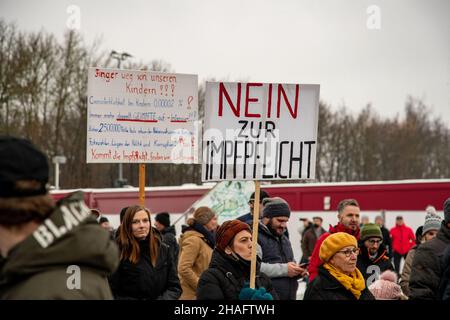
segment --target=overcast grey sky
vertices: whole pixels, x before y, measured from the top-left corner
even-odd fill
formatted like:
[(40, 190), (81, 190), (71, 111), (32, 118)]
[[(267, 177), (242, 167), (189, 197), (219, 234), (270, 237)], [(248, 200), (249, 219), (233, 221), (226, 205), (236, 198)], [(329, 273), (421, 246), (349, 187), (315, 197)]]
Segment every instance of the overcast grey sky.
[[(162, 59), (170, 63), (175, 72), (198, 74), (201, 81), (211, 76), (218, 79), (289, 83), (313, 83), (321, 85), (321, 100), (336, 108), (344, 104), (352, 110), (359, 111), (369, 102), (381, 116), (392, 116), (403, 111), (407, 95), (423, 99), (435, 116), (439, 116), (450, 126), (450, 1), (446, 0), (320, 0), (272, 0), (268, 1), (246, 0), (159, 0), (95, 1), (91, 0), (51, 1), (0, 0), (0, 16), (10, 22), (15, 22), (20, 29), (29, 31), (44, 29), (62, 39), (70, 14), (66, 12), (69, 5), (77, 5), (80, 9), (81, 32), (89, 44), (98, 36), (103, 36), (102, 50), (128, 51), (139, 61)], [(377, 14), (366, 9), (375, 4), (380, 10), (380, 29), (369, 29), (366, 25), (377, 26)]]

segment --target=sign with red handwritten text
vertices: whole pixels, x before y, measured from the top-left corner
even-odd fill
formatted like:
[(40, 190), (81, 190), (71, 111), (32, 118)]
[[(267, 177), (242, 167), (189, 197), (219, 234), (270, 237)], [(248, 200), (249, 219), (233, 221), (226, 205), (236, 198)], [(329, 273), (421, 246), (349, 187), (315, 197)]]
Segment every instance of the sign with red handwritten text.
[(254, 83), (206, 82), (205, 123), (203, 141), (202, 181), (243, 180), (313, 180), (315, 176), (319, 98), (320, 85)]
[(201, 127), (198, 122), (198, 82), (197, 75), (164, 73), (144, 71), (116, 69), (108, 69), (91, 67), (88, 75), (87, 114), (87, 163), (198, 163), (199, 131)]

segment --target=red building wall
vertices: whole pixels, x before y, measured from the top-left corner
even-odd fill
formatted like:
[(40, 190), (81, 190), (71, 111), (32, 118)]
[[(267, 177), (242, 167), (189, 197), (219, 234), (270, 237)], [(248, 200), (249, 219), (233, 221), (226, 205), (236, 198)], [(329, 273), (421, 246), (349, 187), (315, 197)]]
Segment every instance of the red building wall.
[[(355, 198), (360, 204), (362, 210), (406, 210), (417, 211), (424, 210), (427, 205), (433, 205), (438, 210), (442, 210), (443, 202), (450, 197), (450, 179), (444, 180), (424, 180), (385, 182), (314, 184), (291, 184), (263, 185), (262, 189), (266, 190), (271, 196), (278, 196), (284, 198), (290, 205), (292, 211), (335, 211), (340, 200), (347, 198)], [(162, 187), (146, 188), (146, 205), (153, 212), (167, 211), (173, 213), (182, 213), (188, 210), (192, 204), (208, 192), (212, 186), (194, 186), (190, 187)], [(102, 212), (108, 214), (118, 214), (123, 207), (138, 203), (138, 188), (128, 189), (85, 189), (85, 202), (89, 207), (98, 209)], [(76, 190), (69, 190), (65, 191), (53, 191), (52, 194), (55, 199), (59, 199)], [(330, 197), (330, 205), (328, 210), (324, 206), (324, 197)]]

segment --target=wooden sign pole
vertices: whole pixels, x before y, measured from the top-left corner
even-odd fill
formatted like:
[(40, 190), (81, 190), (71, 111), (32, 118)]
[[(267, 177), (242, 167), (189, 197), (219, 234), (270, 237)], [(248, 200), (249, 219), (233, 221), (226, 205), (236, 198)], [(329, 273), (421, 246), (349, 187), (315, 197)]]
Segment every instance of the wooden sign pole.
[(253, 220), (252, 243), (252, 248), (250, 276), (250, 288), (255, 289), (256, 269), (256, 262), (258, 239), (259, 219), (260, 197), (260, 181), (254, 181), (255, 185), (255, 194), (254, 203)]
[(139, 203), (140, 205), (145, 207), (145, 164), (139, 164)]

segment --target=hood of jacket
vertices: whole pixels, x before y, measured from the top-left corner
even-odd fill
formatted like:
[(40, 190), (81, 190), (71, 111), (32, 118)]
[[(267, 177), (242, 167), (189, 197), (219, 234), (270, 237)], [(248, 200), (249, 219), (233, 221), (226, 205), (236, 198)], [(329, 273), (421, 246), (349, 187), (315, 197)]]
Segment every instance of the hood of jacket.
[(190, 229), (186, 229), (180, 236), (179, 241), (180, 246), (182, 245), (185, 240), (191, 237), (197, 237), (202, 239), (206, 242), (205, 236), (199, 232), (191, 228)]
[(174, 225), (164, 228), (164, 229), (161, 233), (161, 234), (165, 235), (163, 234), (172, 233), (175, 237), (176, 235), (176, 233), (175, 226)]
[(345, 225), (339, 223), (334, 227), (330, 225), (329, 230), (330, 233), (345, 232), (349, 234), (354, 236), (358, 241), (360, 237), (360, 228), (358, 227), (354, 230), (345, 226)]
[(185, 239), (189, 239), (188, 238), (193, 236), (202, 238), (202, 240), (206, 242), (211, 248), (212, 249), (214, 249), (215, 245), (215, 234), (212, 233), (207, 230), (202, 226), (196, 223), (195, 224), (184, 229), (179, 241), (180, 247)]
[(95, 269), (97, 273), (107, 275), (115, 271), (119, 263), (119, 253), (117, 245), (111, 240), (109, 232), (102, 228), (91, 214), (89, 209), (84, 203), (82, 192), (77, 192), (58, 202), (52, 214), (28, 237), (10, 250), (7, 257), (3, 259), (0, 269), (0, 286), (11, 284), (24, 278), (55, 268), (66, 268), (71, 265), (83, 266)]

